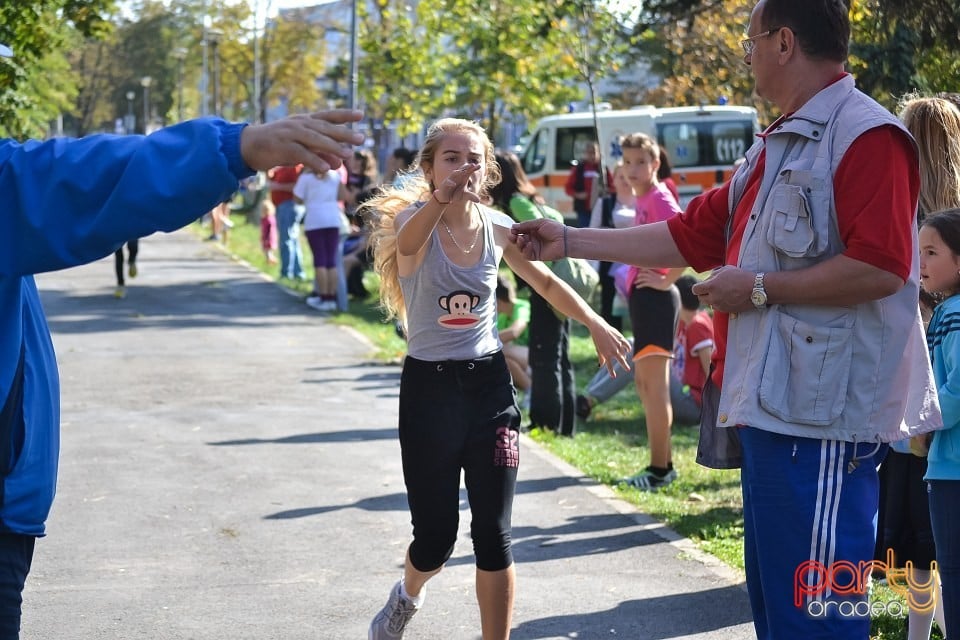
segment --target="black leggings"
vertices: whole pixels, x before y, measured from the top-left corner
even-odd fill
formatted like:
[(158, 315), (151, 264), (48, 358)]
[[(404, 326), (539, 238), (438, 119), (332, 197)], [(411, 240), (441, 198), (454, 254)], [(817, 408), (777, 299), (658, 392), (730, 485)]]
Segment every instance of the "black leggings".
[[(125, 286), (124, 273), (124, 257), (123, 248), (122, 246), (115, 251), (115, 269), (118, 286)], [(128, 256), (126, 261), (130, 264), (134, 264), (136, 260), (138, 252), (138, 239), (127, 241), (127, 250)]]
[(573, 364), (569, 359), (570, 319), (558, 317), (546, 300), (536, 292), (530, 291), (529, 359), (532, 376), (531, 386), (530, 417), (532, 425), (547, 428), (565, 436), (573, 436), (575, 428), (575, 410), (576, 390)]
[(520, 419), (506, 362), (500, 351), (492, 355), (468, 361), (427, 362), (407, 356), (404, 363), (400, 391), (399, 432), (404, 476), (413, 526), (413, 541), (409, 549), (411, 563), (418, 571), (429, 572), (442, 566), (452, 554), (458, 531), (460, 474), (462, 468), (472, 516), (471, 531), (477, 568), (488, 572), (507, 569), (513, 562), (511, 547), (511, 519), (519, 459), (518, 430)]
[(19, 636), (21, 617), (22, 593), (31, 567), (36, 537), (27, 535), (8, 533), (0, 533), (0, 640), (17, 640)]

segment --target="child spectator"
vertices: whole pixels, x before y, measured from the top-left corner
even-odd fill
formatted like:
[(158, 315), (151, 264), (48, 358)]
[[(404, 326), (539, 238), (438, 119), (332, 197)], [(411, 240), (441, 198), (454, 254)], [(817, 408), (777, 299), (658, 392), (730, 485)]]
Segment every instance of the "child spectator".
[(342, 218), (342, 211), (338, 201), (346, 198), (346, 190), (337, 171), (331, 170), (318, 174), (304, 167), (295, 185), (293, 191), (294, 201), (305, 206), (304, 228), (314, 261), (315, 277), (315, 294), (307, 297), (306, 304), (320, 311), (332, 311), (337, 309), (336, 295), (338, 282), (337, 264)]
[(960, 376), (960, 294), (960, 210), (951, 209), (928, 216), (919, 231), (921, 283), (925, 290), (941, 298), (928, 325), (927, 338), (934, 378), (937, 387), (944, 427), (933, 434), (927, 458), (927, 470), (924, 478), (929, 484), (930, 517), (936, 550), (936, 560), (942, 583), (942, 598), (946, 628), (944, 633), (955, 635), (960, 631), (960, 512), (956, 509), (960, 501), (960, 391), (956, 382)]
[(530, 319), (530, 301), (517, 298), (514, 283), (501, 274), (497, 279), (496, 297), (497, 301), (497, 327), (504, 354), (515, 387), (526, 394), (525, 400), (529, 399), (531, 376), (529, 369), (528, 334), (528, 327)]
[[(618, 163), (613, 173), (615, 191), (599, 199), (593, 209), (590, 221), (590, 228), (622, 228), (633, 226), (635, 219), (636, 195), (632, 186), (625, 176), (622, 163)], [(621, 329), (622, 318), (614, 313), (614, 303), (616, 299), (616, 288), (612, 269), (616, 263), (600, 261), (598, 267), (598, 273), (600, 277), (600, 314), (613, 328)]]
[[(687, 424), (698, 424), (700, 417), (701, 397), (714, 347), (712, 317), (700, 308), (699, 298), (692, 292), (692, 286), (698, 281), (694, 276), (686, 275), (680, 277), (675, 284), (680, 294), (681, 306), (670, 374), (671, 404), (675, 421)], [(633, 379), (633, 368), (626, 371), (616, 371), (617, 376), (613, 377), (605, 370), (598, 371), (577, 399), (577, 414), (582, 419), (587, 419), (595, 406), (607, 400), (630, 384)]]
[(270, 200), (262, 199), (260, 206), (260, 217), (261, 245), (266, 261), (270, 264), (277, 264), (276, 250), (278, 243), (277, 225), (276, 218), (276, 208)]
[(681, 202), (677, 186), (675, 182), (672, 178), (672, 167), (667, 152), (660, 146), (659, 154), (660, 165), (657, 174), (659, 181), (663, 183), (677, 202)]
[[(944, 630), (943, 600), (939, 590), (938, 575), (930, 568), (937, 555), (932, 527), (927, 484), (922, 480), (927, 472), (927, 459), (912, 454), (907, 441), (891, 443), (891, 449), (879, 468), (881, 504), (878, 530), (877, 559), (886, 564), (888, 570), (912, 566), (911, 601), (917, 606), (910, 606), (907, 620), (908, 640), (928, 640), (934, 618)], [(902, 104), (901, 119), (916, 141), (919, 149), (920, 185), (918, 219), (922, 221), (939, 211), (960, 206), (960, 111), (949, 102), (939, 98), (910, 96)], [(929, 321), (937, 300), (922, 281), (925, 289), (921, 293), (921, 315)]]
[[(643, 491), (655, 490), (668, 485), (677, 478), (673, 468), (670, 433), (673, 418), (670, 400), (669, 368), (680, 305), (680, 296), (674, 283), (684, 269), (660, 269), (631, 267), (628, 272), (629, 293), (628, 304), (634, 336), (635, 385), (644, 408), (651, 462), (643, 471), (623, 481)], [(623, 169), (637, 196), (635, 226), (665, 221), (682, 211), (667, 188), (656, 178), (659, 167), (659, 146), (650, 136), (636, 132), (621, 140)]]
[(308, 280), (304, 266), (300, 238), (300, 224), (302, 220), (302, 209), (298, 207), (293, 199), (293, 188), (297, 181), (301, 166), (277, 166), (267, 173), (271, 200), (275, 207), (278, 232), (279, 258), (279, 277), (284, 278), (302, 280)]
[(714, 347), (713, 326), (712, 319), (706, 311), (700, 309), (700, 300), (692, 291), (692, 287), (699, 281), (693, 275), (683, 275), (675, 283), (680, 294), (681, 306), (674, 348), (674, 357), (671, 369), (670, 394), (674, 420), (686, 424), (699, 424), (703, 388), (710, 370), (710, 365)]

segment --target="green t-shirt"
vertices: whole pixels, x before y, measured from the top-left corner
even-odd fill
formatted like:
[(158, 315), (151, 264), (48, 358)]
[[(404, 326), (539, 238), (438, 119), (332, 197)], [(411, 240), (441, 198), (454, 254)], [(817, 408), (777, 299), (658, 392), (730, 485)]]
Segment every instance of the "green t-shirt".
[[(505, 330), (514, 324), (517, 320), (524, 320), (529, 326), (530, 314), (530, 305), (529, 301), (521, 299), (517, 299), (514, 304), (512, 312), (510, 315), (503, 313), (498, 313), (497, 318), (497, 327), (498, 331)], [(528, 345), (528, 326), (517, 339), (513, 341), (520, 345)]]
[(518, 193), (511, 198), (509, 203), (510, 215), (519, 222), (524, 222), (541, 218), (542, 217), (562, 223), (564, 223), (563, 215), (555, 209), (547, 205), (542, 205), (538, 206), (527, 197)]

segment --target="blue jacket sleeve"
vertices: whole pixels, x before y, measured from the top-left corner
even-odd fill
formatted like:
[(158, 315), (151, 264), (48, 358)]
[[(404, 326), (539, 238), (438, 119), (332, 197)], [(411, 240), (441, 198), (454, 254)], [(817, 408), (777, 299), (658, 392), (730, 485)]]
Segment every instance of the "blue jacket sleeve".
[(206, 117), (165, 128), (149, 136), (96, 135), (80, 139), (55, 139), (43, 142), (0, 141), (0, 275), (19, 276), (70, 267), (96, 260), (110, 253), (127, 240), (182, 227), (229, 197), (238, 187), (238, 180), (253, 174), (241, 158), (239, 140), (243, 125)]

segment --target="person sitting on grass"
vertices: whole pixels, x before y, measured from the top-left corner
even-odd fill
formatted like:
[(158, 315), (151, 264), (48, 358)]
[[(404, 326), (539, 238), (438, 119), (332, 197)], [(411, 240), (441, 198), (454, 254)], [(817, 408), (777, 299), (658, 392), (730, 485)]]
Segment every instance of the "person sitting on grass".
[[(712, 316), (700, 308), (699, 298), (691, 291), (697, 280), (693, 275), (683, 275), (675, 283), (680, 293), (681, 306), (670, 374), (671, 403), (675, 421), (684, 424), (697, 424), (700, 419), (701, 396), (708, 372), (714, 348)], [(593, 377), (582, 394), (577, 397), (577, 416), (584, 420), (590, 416), (594, 407), (612, 397), (618, 392), (629, 385), (632, 380), (632, 370), (628, 372), (618, 371), (617, 377), (612, 377), (604, 370), (600, 370)]]
[(514, 284), (502, 275), (498, 275), (496, 292), (497, 304), (497, 326), (505, 358), (517, 391), (528, 394), (531, 386), (531, 374), (529, 370), (528, 331), (530, 316), (530, 302), (517, 297)]

